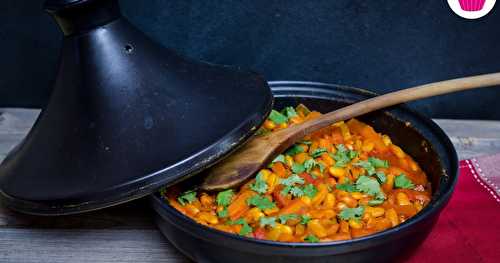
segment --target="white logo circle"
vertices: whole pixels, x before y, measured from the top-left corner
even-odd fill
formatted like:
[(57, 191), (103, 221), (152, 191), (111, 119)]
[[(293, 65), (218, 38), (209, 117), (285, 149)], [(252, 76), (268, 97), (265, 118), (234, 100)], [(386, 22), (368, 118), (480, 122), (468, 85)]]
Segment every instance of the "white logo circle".
[(463, 18), (470, 19), (477, 19), (482, 17), (489, 13), (493, 8), (497, 0), (447, 0), (450, 7), (454, 12), (454, 13)]

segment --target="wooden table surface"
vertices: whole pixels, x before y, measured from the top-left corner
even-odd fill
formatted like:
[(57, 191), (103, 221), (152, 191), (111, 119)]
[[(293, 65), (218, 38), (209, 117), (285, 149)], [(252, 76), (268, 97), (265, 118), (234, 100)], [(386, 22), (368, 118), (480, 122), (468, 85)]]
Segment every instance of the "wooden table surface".
[[(40, 217), (24, 215), (10, 211), (0, 206), (0, 262), (49, 262), (53, 263), (60, 262), (165, 262), (188, 262), (161, 234), (156, 228), (153, 221), (153, 212), (144, 200), (139, 200), (119, 206), (80, 215), (57, 217)], [(440, 120), (435, 120), (446, 132), (453, 142), (461, 159), (496, 153), (500, 153), (500, 121), (452, 120)], [(24, 137), (34, 122), (39, 111), (22, 109), (0, 109), (0, 161), (4, 158), (8, 151)]]

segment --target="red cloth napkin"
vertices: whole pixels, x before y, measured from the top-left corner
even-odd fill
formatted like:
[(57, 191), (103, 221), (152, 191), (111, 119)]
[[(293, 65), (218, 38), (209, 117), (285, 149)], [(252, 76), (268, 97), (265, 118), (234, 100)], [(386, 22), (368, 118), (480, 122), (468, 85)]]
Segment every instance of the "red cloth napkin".
[(407, 262), (500, 262), (500, 154), (492, 156), (481, 158), (460, 161), (460, 176), (454, 193), (449, 203), (442, 212), (437, 223), (431, 233), (420, 247), (410, 258)]

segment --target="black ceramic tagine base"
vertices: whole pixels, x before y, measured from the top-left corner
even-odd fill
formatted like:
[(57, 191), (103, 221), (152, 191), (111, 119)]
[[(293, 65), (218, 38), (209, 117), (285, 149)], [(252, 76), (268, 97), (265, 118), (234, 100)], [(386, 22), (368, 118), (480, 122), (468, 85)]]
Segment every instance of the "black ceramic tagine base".
[(272, 95), (266, 82), (257, 74), (230, 67), (225, 67), (189, 60), (153, 42), (121, 16), (116, 0), (47, 0), (44, 6), (55, 18), (65, 35), (61, 52), (60, 65), (50, 101), (25, 140), (9, 154), (0, 167), (0, 199), (6, 206), (25, 213), (48, 215), (72, 214), (105, 207), (147, 195), (164, 185), (169, 185), (201, 170), (228, 154), (252, 135), (265, 119), (272, 106)]

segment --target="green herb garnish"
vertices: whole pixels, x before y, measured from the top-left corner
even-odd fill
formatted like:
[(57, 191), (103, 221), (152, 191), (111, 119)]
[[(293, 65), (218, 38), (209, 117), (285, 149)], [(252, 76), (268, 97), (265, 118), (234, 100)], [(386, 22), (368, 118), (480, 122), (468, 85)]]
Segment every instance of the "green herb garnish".
[(263, 136), (268, 134), (272, 131), (265, 129), (267, 128), (262, 127), (260, 128), (259, 128), (255, 134), (257, 136)]
[(231, 202), (231, 200), (234, 194), (232, 189), (229, 189), (218, 193), (216, 199), (217, 204), (221, 206), (228, 206)]
[(224, 209), (218, 212), (217, 213), (218, 217), (220, 218), (224, 218), (228, 216), (228, 212), (227, 207), (224, 207)]
[(389, 162), (387, 160), (383, 160), (373, 157), (369, 157), (368, 160), (375, 168), (388, 168), (389, 166)]
[(310, 145), (313, 143), (309, 140), (304, 140), (297, 142), (300, 144)]
[(381, 190), (380, 185), (377, 180), (367, 176), (360, 176), (356, 182), (355, 186), (358, 191), (366, 193), (370, 195), (377, 195)]
[(337, 151), (332, 157), (336, 162), (335, 166), (340, 167), (344, 167), (355, 158), (359, 155), (356, 151), (349, 150), (342, 144), (340, 144), (336, 146), (337, 150)]
[(348, 183), (345, 183), (341, 184), (337, 184), (335, 185), (336, 189), (348, 192), (356, 192), (357, 190), (355, 186), (355, 185)]
[(296, 214), (287, 214), (283, 215), (280, 215), (278, 218), (281, 224), (286, 224), (287, 221), (293, 219), (297, 219), (300, 217)]
[(226, 221), (228, 222), (225, 224), (232, 225), (239, 225), (237, 224), (241, 225), (246, 223), (245, 219), (241, 218), (238, 219), (233, 221), (233, 220)]
[(301, 220), (300, 224), (306, 225), (311, 219), (311, 217), (307, 215), (301, 215)]
[(276, 217), (260, 217), (259, 222), (259, 223), (261, 227), (266, 227), (264, 226), (268, 225), (272, 227), (275, 227), (276, 225)]
[(394, 186), (397, 188), (409, 189), (413, 189), (415, 186), (406, 176), (405, 174), (401, 173), (400, 175), (396, 176), (394, 182)]
[(368, 175), (372, 175), (376, 173), (375, 167), (368, 161), (360, 161), (356, 163), (353, 165), (360, 167), (361, 167), (365, 170)]
[(282, 111), (281, 113), (283, 114), (289, 119), (293, 117), (299, 116), (298, 115), (294, 108), (290, 106), (289, 107), (285, 107)]
[(295, 184), (304, 184), (304, 179), (296, 174), (293, 174), (287, 178), (283, 179), (280, 180), (280, 184), (287, 186), (292, 186)]
[(284, 163), (286, 162), (285, 160), (285, 156), (282, 154), (278, 155), (271, 163), (272, 164), (278, 162)]
[(319, 157), (322, 154), (328, 151), (327, 150), (326, 148), (318, 148), (314, 150), (311, 154), (312, 157), (315, 158)]
[(248, 205), (252, 205), (262, 210), (274, 208), (276, 205), (271, 201), (267, 198), (263, 196), (257, 195), (255, 195), (247, 199), (247, 203)]
[(360, 161), (354, 164), (355, 165), (361, 167), (366, 170), (367, 174), (371, 176), (376, 174), (376, 168), (388, 168), (389, 166), (389, 162), (385, 160), (383, 160), (373, 157), (369, 157), (367, 161)]
[(302, 188), (297, 186), (291, 186), (289, 189), (290, 194), (295, 197), (300, 197), (304, 195), (304, 192)]
[(312, 235), (309, 235), (305, 237), (304, 240), (305, 242), (314, 243), (318, 243), (320, 241), (316, 236)]
[(288, 118), (286, 116), (275, 110), (272, 110), (269, 116), (269, 119), (275, 123), (279, 125), (280, 124), (286, 123), (288, 120)]
[(190, 190), (181, 194), (177, 199), (179, 203), (183, 206), (184, 206), (187, 204), (189, 204), (196, 200), (196, 191), (192, 190)]
[(246, 223), (245, 223), (240, 230), (239, 235), (244, 236), (246, 236), (253, 232), (253, 230), (251, 226), (250, 226)]
[(312, 198), (317, 194), (318, 190), (313, 184), (307, 184), (303, 189), (303, 193), (310, 198)]
[(375, 176), (380, 183), (381, 184), (385, 183), (387, 179), (385, 173), (384, 173), (380, 171), (376, 172)]
[(286, 155), (293, 156), (299, 153), (301, 153), (305, 151), (304, 148), (299, 145), (296, 144), (294, 145), (288, 149), (285, 153)]
[(298, 174), (302, 173), (307, 170), (306, 169), (304, 165), (296, 163), (294, 163), (291, 168), (292, 172), (296, 174)]
[(323, 173), (325, 166), (321, 163), (320, 163), (313, 159), (309, 159), (305, 161), (303, 165), (306, 170), (307, 174), (308, 172), (309, 174), (314, 167), (318, 167), (319, 168), (321, 173)]
[(263, 194), (267, 192), (268, 187), (266, 182), (263, 177), (264, 177), (263, 173), (261, 172), (259, 172), (256, 177), (255, 182), (250, 185), (250, 189), (258, 193)]
[(373, 206), (382, 204), (385, 200), (383, 199), (374, 199), (369, 201), (368, 200), (368, 205)]
[(285, 179), (280, 179), (280, 184), (284, 185), (285, 186), (282, 190), (280, 194), (284, 196), (290, 193), (291, 194), (296, 197), (299, 197), (304, 195), (303, 189), (301, 187), (297, 186), (296, 187), (296, 183), (301, 185), (305, 183), (304, 179), (299, 176), (295, 174), (292, 174), (291, 176)]
[(343, 220), (356, 219), (356, 220), (361, 218), (363, 215), (365, 208), (362, 206), (355, 208), (346, 208), (342, 209), (340, 213), (338, 215), (339, 218)]
[(246, 236), (251, 233), (252, 233), (253, 230), (251, 226), (249, 226), (245, 219), (241, 218), (240, 219), (233, 221), (228, 221), (227, 224), (234, 225), (242, 225), (242, 227), (239, 233), (239, 235)]

